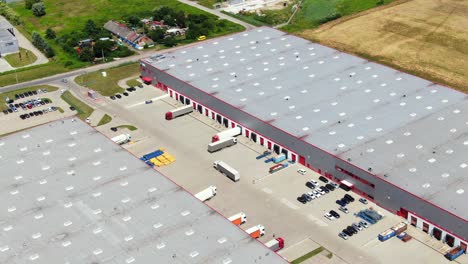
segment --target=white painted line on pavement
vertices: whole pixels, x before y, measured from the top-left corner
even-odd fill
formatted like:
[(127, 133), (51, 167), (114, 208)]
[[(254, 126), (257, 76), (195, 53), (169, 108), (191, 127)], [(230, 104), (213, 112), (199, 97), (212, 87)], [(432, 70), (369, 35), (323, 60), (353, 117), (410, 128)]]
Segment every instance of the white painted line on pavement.
[(281, 202), (292, 209), (295, 210), (299, 209), (299, 207), (294, 204), (287, 199), (285, 198), (281, 198)]
[(261, 190), (264, 192), (270, 194), (274, 193), (273, 192), (270, 188), (266, 188), (266, 187)]
[(311, 214), (309, 214), (308, 217), (311, 221), (315, 222), (318, 226), (325, 227), (329, 225), (323, 221), (315, 216)]
[[(154, 101), (152, 102), (159, 100), (169, 97), (169, 94), (167, 94), (157, 97), (149, 99), (150, 100)], [(131, 108), (137, 106), (146, 104), (144, 103), (146, 102), (142, 102), (138, 103), (131, 105), (126, 106), (125, 108)]]

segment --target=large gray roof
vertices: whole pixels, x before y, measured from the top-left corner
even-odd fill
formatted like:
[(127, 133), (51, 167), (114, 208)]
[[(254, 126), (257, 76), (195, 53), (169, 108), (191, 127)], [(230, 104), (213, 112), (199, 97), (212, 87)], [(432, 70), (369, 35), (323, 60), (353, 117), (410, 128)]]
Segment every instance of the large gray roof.
[(0, 263), (42, 263), (46, 264), (121, 263), (234, 263), (285, 263), (285, 261), (178, 186), (127, 152), (81, 121), (73, 122), (69, 120), (58, 121), (5, 137), (0, 138)]
[(366, 60), (266, 27), (257, 29), (201, 43), (169, 53), (164, 59), (156, 60), (149, 58), (144, 61), (190, 84), (219, 98), (301, 139), (365, 169), (372, 168), (372, 172), (401, 187), (434, 203), (468, 220), (466, 201), (468, 162), (468, 109), (467, 96), (462, 93)]

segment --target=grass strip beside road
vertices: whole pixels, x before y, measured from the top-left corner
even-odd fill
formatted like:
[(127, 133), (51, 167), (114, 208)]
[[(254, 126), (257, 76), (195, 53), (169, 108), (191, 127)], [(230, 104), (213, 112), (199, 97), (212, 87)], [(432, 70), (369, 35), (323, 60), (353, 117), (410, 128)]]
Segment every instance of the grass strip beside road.
[(126, 84), (126, 85), (130, 87), (134, 87), (140, 85), (141, 83), (135, 79), (131, 79), (127, 81)]
[(73, 106), (78, 113), (76, 116), (82, 120), (84, 120), (91, 115), (94, 110), (94, 109), (78, 99), (69, 92), (71, 91), (65, 91), (61, 96), (61, 98), (71, 106)]
[(78, 84), (96, 91), (104, 96), (110, 96), (115, 94), (124, 92), (124, 89), (118, 85), (118, 81), (129, 77), (134, 76), (139, 74), (139, 70), (138, 63), (129, 63), (110, 68), (106, 70), (106, 77), (104, 77), (101, 70), (84, 74), (79, 76), (75, 78), (75, 82)]
[(37, 59), (36, 55), (32, 52), (26, 49), (20, 47), (20, 52), (12, 54), (9, 54), (4, 57), (5, 59), (10, 65), (11, 66), (16, 68), (25, 66), (34, 63)]
[(313, 250), (310, 252), (292, 261), (291, 264), (297, 264), (301, 263), (314, 256), (322, 252), (325, 249), (322, 247), (318, 247), (317, 249)]
[(71, 69), (66, 68), (62, 65), (58, 63), (54, 62), (50, 62), (45, 64), (37, 65), (32, 66), (6, 72), (0, 73), (0, 87), (6, 86), (18, 83), (25, 82), (46, 77), (66, 72), (70, 71)]
[(105, 125), (106, 124), (112, 121), (112, 117), (107, 114), (105, 114), (101, 119), (98, 124), (97, 126)]
[[(40, 85), (38, 86), (33, 86), (25, 88), (15, 90), (2, 93), (0, 93), (0, 110), (2, 110), (7, 109), (6, 100), (7, 97), (13, 100), (17, 100), (15, 98), (15, 94), (19, 94), (31, 91), (35, 91), (39, 89), (47, 89), (49, 93), (58, 90), (58, 88), (53, 86), (47, 85)], [(38, 96), (39, 95), (43, 95), (45, 94), (41, 93), (35, 96), (18, 99), (18, 101), (26, 101), (33, 98), (37, 98)]]
[(137, 130), (137, 127), (130, 125), (119, 125), (121, 126), (117, 126), (117, 128), (126, 128), (131, 131), (133, 131)]

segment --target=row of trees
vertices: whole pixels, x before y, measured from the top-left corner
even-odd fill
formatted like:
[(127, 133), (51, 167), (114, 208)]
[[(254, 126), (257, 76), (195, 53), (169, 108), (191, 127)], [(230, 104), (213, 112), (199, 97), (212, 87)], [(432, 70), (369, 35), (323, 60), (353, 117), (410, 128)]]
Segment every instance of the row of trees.
[(32, 42), (34, 46), (43, 52), (46, 56), (46, 57), (50, 58), (56, 55), (55, 54), (55, 53), (48, 43), (41, 37), (39, 33), (35, 32), (33, 32), (32, 37)]
[(15, 12), (2, 0), (2, 2), (0, 2), (0, 15), (3, 16), (13, 24), (15, 25), (19, 25), (23, 22), (22, 21), (19, 15)]
[(41, 1), (43, 0), (25, 0), (25, 8), (31, 10), (32, 10), (33, 14), (38, 17), (44, 16), (46, 13), (46, 9), (45, 4)]

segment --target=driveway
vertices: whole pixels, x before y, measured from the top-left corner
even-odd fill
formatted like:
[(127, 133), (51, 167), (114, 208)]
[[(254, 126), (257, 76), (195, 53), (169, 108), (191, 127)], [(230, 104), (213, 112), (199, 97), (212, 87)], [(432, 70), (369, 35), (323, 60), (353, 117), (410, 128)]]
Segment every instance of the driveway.
[[(0, 23), (6, 23), (12, 27), (14, 28), (15, 35), (18, 40), (19, 46), (21, 47), (29, 50), (35, 54), (37, 58), (37, 60), (33, 63), (29, 65), (23, 66), (26, 67), (47, 63), (49, 61), (45, 56), (45, 55), (38, 50), (25, 36), (12, 25), (2, 16), (0, 16)], [(0, 67), (0, 71), (3, 71), (4, 69)], [(13, 67), (9, 66), (12, 68), (8, 70), (11, 70), (15, 68)]]

